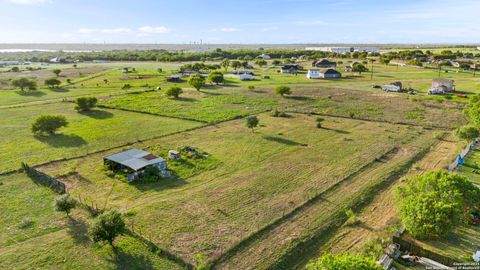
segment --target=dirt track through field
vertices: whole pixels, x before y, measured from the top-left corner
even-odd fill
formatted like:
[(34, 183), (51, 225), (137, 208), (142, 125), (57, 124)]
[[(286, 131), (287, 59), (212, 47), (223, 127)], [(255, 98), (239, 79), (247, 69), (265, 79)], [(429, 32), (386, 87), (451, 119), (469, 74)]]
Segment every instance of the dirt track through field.
[(401, 148), (372, 163), (367, 167), (341, 183), (332, 189), (328, 190), (321, 195), (318, 200), (304, 208), (277, 226), (240, 249), (231, 257), (219, 262), (219, 264), (214, 267), (218, 269), (267, 269), (276, 263), (302, 240), (322, 232), (337, 223), (342, 223), (345, 217), (342, 209), (347, 206), (356, 195), (366, 190), (375, 183), (380, 183), (388, 177), (388, 173), (393, 171), (399, 164), (407, 161), (414, 156), (417, 152)]

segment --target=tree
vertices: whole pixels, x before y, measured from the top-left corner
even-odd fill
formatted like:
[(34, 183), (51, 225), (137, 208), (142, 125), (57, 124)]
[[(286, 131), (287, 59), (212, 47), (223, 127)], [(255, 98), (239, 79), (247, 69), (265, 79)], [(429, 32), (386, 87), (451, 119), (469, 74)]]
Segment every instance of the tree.
[(97, 217), (94, 222), (90, 230), (90, 234), (94, 242), (107, 241), (113, 247), (113, 242), (116, 237), (125, 233), (126, 231), (126, 227), (125, 222), (121, 214), (116, 210), (110, 210), (105, 212)]
[(255, 64), (261, 67), (265, 66), (267, 65), (267, 61), (266, 61), (262, 59), (259, 59), (255, 61)]
[(73, 66), (72, 64), (73, 68), (77, 69), (75, 68), (77, 68), (77, 64), (73, 64)]
[(47, 86), (52, 88), (57, 87), (61, 84), (61, 81), (55, 78), (48, 78), (50, 79), (46, 79), (44, 83)]
[(277, 60), (273, 60), (272, 63), (272, 65), (276, 66), (281, 64), (281, 61), (276, 59)]
[(250, 116), (246, 118), (246, 124), (247, 128), (250, 128), (254, 133), (254, 128), (258, 126), (259, 120), (257, 117), (258, 116)]
[(383, 268), (376, 264), (375, 260), (366, 256), (362, 255), (348, 253), (338, 254), (334, 255), (329, 253), (325, 253), (316, 260), (310, 262), (306, 267), (307, 270), (365, 270), (382, 270)]
[(62, 71), (59, 69), (55, 69), (51, 71), (57, 76), (59, 76)]
[(183, 92), (182, 88), (175, 86), (174, 86), (167, 88), (165, 91), (165, 95), (169, 97), (174, 97), (175, 99), (178, 98), (181, 93), (183, 93)]
[(75, 100), (76, 106), (75, 105), (75, 110), (80, 111), (88, 111), (95, 107), (98, 101), (96, 97), (80, 97)]
[(35, 90), (37, 86), (37, 85), (36, 81), (26, 78), (22, 77), (23, 78), (14, 79), (12, 82), (12, 86), (16, 87), (21, 89), (21, 91), (24, 91), (25, 88), (27, 88), (30, 90)]
[(290, 87), (286, 86), (279, 86), (275, 88), (275, 93), (281, 95), (282, 97), (286, 95), (290, 95), (291, 94), (291, 90)]
[(468, 141), (471, 141), (479, 137), (479, 132), (478, 128), (475, 127), (470, 125), (466, 125), (468, 126), (464, 126), (457, 129), (455, 133), (460, 139)]
[(55, 210), (61, 212), (65, 212), (68, 217), (70, 212), (76, 205), (76, 201), (72, 198), (70, 197), (68, 193), (57, 197), (55, 200)]
[(209, 80), (217, 85), (221, 83), (224, 83), (224, 77), (222, 73), (220, 72), (214, 72), (210, 73), (208, 78)]
[(220, 62), (220, 64), (225, 70), (226, 71), (227, 71), (229, 66), (230, 66), (230, 60), (226, 58), (224, 59)]
[(164, 72), (163, 71), (163, 69), (161, 68), (157, 68), (157, 72), (160, 73)]
[(55, 133), (58, 129), (62, 127), (67, 127), (68, 123), (65, 116), (61, 115), (41, 115), (32, 122), (31, 128), (32, 132), (36, 135), (41, 135), (46, 134), (51, 135)]
[(464, 218), (464, 211), (476, 207), (480, 201), (480, 189), (476, 186), (464, 176), (449, 173), (445, 171), (433, 171), (420, 175), (415, 176), (408, 180), (404, 186), (397, 188), (395, 195), (396, 200), (398, 204), (399, 215), (405, 227), (412, 236), (420, 239), (446, 237)]
[(368, 71), (368, 70), (363, 64), (359, 63), (354, 63), (352, 66), (352, 71), (354, 72), (358, 72), (360, 74), (363, 72)]
[(204, 86), (206, 82), (204, 77), (198, 74), (197, 75), (193, 75), (189, 80), (188, 82), (190, 86), (194, 87), (197, 91), (201, 91), (199, 90)]
[(371, 63), (371, 80), (373, 80), (373, 71), (374, 67), (373, 64), (376, 60), (372, 58), (369, 59), (369, 60)]
[(235, 69), (235, 70), (239, 68), (240, 66), (241, 68), (241, 62), (240, 62), (236, 60), (235, 61), (231, 61), (230, 66), (231, 64), (231, 67)]
[(474, 126), (479, 127), (480, 127), (480, 95), (475, 95), (471, 100), (465, 107), (464, 109), (464, 113), (469, 120)]
[(319, 117), (317, 117), (316, 120), (316, 126), (317, 128), (321, 128), (322, 126), (322, 122), (326, 119)]
[(10, 71), (13, 72), (19, 72), (20, 71), (19, 67), (15, 67), (17, 66), (13, 67), (12, 67)]

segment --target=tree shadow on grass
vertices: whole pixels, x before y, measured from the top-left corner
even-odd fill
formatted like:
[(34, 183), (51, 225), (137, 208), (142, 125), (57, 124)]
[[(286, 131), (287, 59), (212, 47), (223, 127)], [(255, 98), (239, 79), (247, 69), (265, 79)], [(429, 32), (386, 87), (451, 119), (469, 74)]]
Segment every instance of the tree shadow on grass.
[(75, 219), (71, 217), (69, 217), (68, 225), (67, 230), (68, 233), (72, 238), (75, 244), (83, 244), (83, 245), (87, 244), (91, 242), (89, 237), (88, 234), (88, 225), (84, 220), (80, 219)]
[(343, 130), (334, 129), (330, 128), (322, 127), (322, 129), (327, 130), (333, 131), (337, 133), (344, 134), (351, 134), (351, 132)]
[(265, 138), (266, 140), (279, 143), (291, 146), (307, 146), (309, 145), (293, 141), (288, 139), (275, 136), (264, 136), (264, 140)]
[(62, 93), (67, 92), (71, 91), (70, 90), (62, 87), (52, 87), (54, 88), (49, 88), (50, 91)]
[(142, 254), (131, 254), (125, 251), (120, 247), (114, 247), (113, 250), (112, 258), (108, 260), (114, 264), (116, 269), (120, 269), (124, 270), (131, 269), (142, 269), (151, 270), (155, 269), (154, 265), (150, 258)]
[(309, 101), (314, 99), (312, 97), (302, 96), (285, 96), (285, 98), (290, 99), (301, 101)]
[(113, 113), (107, 111), (94, 109), (96, 110), (93, 110), (81, 112), (80, 113), (80, 114), (96, 119), (106, 119), (111, 118), (114, 116)]
[(81, 137), (77, 135), (73, 134), (53, 134), (55, 135), (45, 136), (34, 136), (36, 139), (51, 146), (56, 148), (67, 147), (79, 147), (87, 144), (87, 142)]
[(22, 96), (26, 96), (39, 97), (46, 95), (44, 92), (36, 90), (28, 90), (26, 91), (14, 91), (18, 94)]
[(178, 101), (189, 102), (193, 102), (197, 101), (197, 99), (185, 97), (181, 97), (174, 99)]

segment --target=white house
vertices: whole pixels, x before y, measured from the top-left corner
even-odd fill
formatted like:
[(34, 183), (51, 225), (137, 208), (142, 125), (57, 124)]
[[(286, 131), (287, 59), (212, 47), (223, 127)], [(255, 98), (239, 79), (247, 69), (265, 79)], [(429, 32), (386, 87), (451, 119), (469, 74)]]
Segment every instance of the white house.
[(249, 81), (254, 79), (254, 76), (252, 74), (246, 73), (242, 73), (244, 74), (240, 74), (239, 78), (241, 79), (239, 80), (245, 81)]
[(316, 79), (320, 78), (320, 70), (318, 69), (309, 69), (306, 76), (309, 79)]
[(261, 58), (264, 60), (270, 60), (271, 58), (269, 55), (265, 54), (261, 54), (260, 57)]

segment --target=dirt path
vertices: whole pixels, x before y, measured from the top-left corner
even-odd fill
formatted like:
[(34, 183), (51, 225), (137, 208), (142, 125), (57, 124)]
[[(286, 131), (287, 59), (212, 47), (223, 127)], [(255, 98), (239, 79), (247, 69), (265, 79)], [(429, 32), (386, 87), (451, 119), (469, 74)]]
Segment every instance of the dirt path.
[(343, 209), (347, 207), (366, 191), (374, 185), (382, 182), (387, 178), (389, 173), (395, 170), (400, 164), (408, 162), (417, 153), (414, 151), (408, 151), (402, 148), (380, 160), (378, 160), (348, 180), (343, 182), (335, 188), (324, 193), (319, 200), (300, 211), (288, 219), (240, 249), (231, 257), (218, 264), (215, 268), (220, 269), (267, 269), (280, 262), (284, 257), (289, 255), (290, 251), (295, 248), (297, 244), (304, 240), (320, 235), (324, 232), (328, 234), (329, 228), (339, 226), (345, 221), (345, 215)]
[[(388, 228), (398, 222), (397, 214), (394, 206), (393, 197), (394, 189), (402, 182), (403, 178), (397, 180), (393, 185), (376, 196), (376, 197), (358, 216), (361, 221), (361, 225), (349, 227), (344, 227), (327, 243), (326, 248), (335, 253), (350, 251), (354, 251), (362, 248), (366, 244), (376, 238), (389, 235)], [(415, 164), (407, 174), (407, 176), (425, 172), (430, 170), (441, 169), (445, 168), (454, 158), (459, 149), (459, 144), (450, 138), (447, 138), (436, 145), (425, 157)]]

